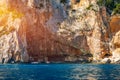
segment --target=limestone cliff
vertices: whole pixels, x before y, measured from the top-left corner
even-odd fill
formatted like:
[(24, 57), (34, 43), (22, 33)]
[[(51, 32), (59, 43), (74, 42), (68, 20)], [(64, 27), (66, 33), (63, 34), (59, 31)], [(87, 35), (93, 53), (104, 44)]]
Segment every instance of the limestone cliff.
[(18, 61), (22, 62), (37, 61), (41, 62), (48, 61), (79, 61), (77, 62), (84, 61), (89, 62), (92, 60), (97, 62), (101, 61), (105, 58), (111, 59), (114, 63), (114, 60), (118, 61), (120, 60), (118, 56), (117, 57), (115, 56), (120, 54), (119, 47), (120, 49), (119, 42), (119, 20), (120, 18), (118, 16), (114, 17), (111, 17), (111, 21), (109, 21), (110, 19), (110, 15), (109, 17), (105, 6), (102, 6), (102, 7), (98, 5), (97, 0), (43, 0), (1, 0), (0, 3), (0, 61), (1, 63), (4, 59), (5, 61), (3, 62), (11, 62), (13, 61), (18, 62)]

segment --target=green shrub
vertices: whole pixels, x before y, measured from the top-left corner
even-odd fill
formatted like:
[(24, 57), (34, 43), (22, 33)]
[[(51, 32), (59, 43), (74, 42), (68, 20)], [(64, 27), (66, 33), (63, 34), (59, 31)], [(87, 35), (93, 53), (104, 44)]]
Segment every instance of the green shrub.
[(61, 3), (65, 4), (66, 2), (66, 0), (60, 0), (60, 4)]
[(116, 8), (114, 8), (113, 12), (114, 11), (113, 13), (116, 14), (120, 14), (120, 3), (116, 5)]
[(114, 13), (118, 13), (119, 15), (119, 8), (120, 0), (98, 0), (97, 3), (99, 6), (105, 6), (107, 10), (107, 12), (111, 14), (111, 12), (112, 14), (114, 10)]
[(103, 0), (98, 0), (97, 3), (99, 6), (103, 6)]
[(94, 6), (92, 4), (88, 6), (87, 9), (88, 10), (89, 10)]

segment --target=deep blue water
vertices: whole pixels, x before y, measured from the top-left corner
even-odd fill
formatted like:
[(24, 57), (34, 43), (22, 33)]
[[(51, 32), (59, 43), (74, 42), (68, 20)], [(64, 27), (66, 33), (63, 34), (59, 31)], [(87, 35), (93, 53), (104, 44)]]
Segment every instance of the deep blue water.
[(103, 65), (102, 64), (98, 65), (94, 64), (41, 64), (37, 65), (27, 64), (8, 64), (2, 65), (1, 63), (0, 68), (0, 80), (86, 80), (84, 79), (93, 80), (120, 80), (120, 65), (107, 64)]

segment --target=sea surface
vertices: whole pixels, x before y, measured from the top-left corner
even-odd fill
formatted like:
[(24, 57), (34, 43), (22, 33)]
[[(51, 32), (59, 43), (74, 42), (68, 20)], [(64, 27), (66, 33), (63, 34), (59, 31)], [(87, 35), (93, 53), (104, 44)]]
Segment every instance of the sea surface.
[(100, 65), (96, 64), (0, 64), (0, 80), (120, 80), (120, 65), (110, 64), (98, 64)]

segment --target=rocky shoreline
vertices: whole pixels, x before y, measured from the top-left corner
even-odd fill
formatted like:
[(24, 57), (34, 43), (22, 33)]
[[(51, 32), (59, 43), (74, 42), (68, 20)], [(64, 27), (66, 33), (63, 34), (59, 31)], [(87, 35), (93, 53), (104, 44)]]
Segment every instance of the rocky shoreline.
[(20, 62), (14, 62), (16, 61), (12, 60), (8, 62), (4, 62), (0, 63), (1, 64), (120, 64), (120, 60), (116, 61), (116, 62), (108, 58), (106, 58), (100, 61), (84, 60), (80, 60), (72, 61), (48, 61), (36, 62), (38, 61), (34, 62), (35, 61), (31, 62), (30, 61), (28, 62), (22, 62), (18, 61)]

